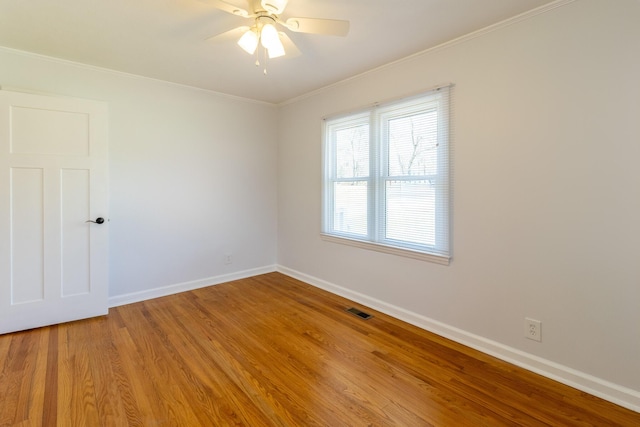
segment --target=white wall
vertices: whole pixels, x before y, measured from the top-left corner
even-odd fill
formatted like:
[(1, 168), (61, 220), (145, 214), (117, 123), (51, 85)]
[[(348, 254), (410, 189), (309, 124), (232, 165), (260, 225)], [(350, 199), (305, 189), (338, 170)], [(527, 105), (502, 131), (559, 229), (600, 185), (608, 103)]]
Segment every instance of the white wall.
[[(628, 406), (640, 411), (640, 105), (640, 3), (636, 0), (581, 0), (376, 70), (281, 107), (279, 137), (279, 224), (278, 261), (285, 272), (386, 311)], [(321, 117), (423, 89), (453, 81), (453, 261), (448, 267), (322, 241), (320, 235)], [(543, 343), (524, 339), (524, 317), (542, 320)]]
[[(37, 92), (105, 101), (109, 103), (110, 207), (110, 297), (117, 302), (129, 301), (129, 294), (142, 292), (136, 299), (157, 295), (150, 291), (175, 285), (201, 285), (265, 268), (272, 269), (276, 261), (276, 165), (276, 125), (277, 111), (275, 107), (157, 81), (47, 59), (0, 48), (0, 85)], [(233, 264), (224, 264), (223, 260), (226, 253), (232, 254)]]

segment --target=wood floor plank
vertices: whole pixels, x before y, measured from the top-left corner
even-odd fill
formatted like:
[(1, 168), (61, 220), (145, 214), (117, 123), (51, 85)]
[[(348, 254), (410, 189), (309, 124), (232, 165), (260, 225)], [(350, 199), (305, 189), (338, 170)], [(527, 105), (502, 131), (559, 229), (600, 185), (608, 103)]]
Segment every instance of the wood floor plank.
[[(58, 387), (58, 333), (59, 327), (55, 325), (46, 328), (42, 328), (41, 331), (47, 331), (48, 339), (47, 346), (37, 350), (41, 354), (46, 354), (46, 370), (44, 382), (44, 387), (41, 388), (44, 399), (41, 420), (43, 426), (53, 426), (57, 424)], [(31, 417), (38, 418), (38, 412), (35, 410)]]
[[(121, 396), (126, 394), (120, 388), (122, 381), (122, 375), (118, 370), (120, 366), (119, 355), (114, 350), (113, 340), (109, 329), (107, 317), (102, 316), (83, 323), (87, 327), (83, 338), (90, 344), (87, 348), (89, 356), (89, 369), (96, 395), (96, 408), (99, 415), (100, 426), (108, 426), (116, 424), (118, 420), (127, 419), (127, 413)], [(95, 357), (96, 354), (108, 355), (108, 357)]]
[[(34, 337), (37, 341), (34, 348), (30, 353), (29, 357), (33, 364), (33, 369), (30, 374), (31, 380), (29, 383), (23, 382), (23, 386), (24, 392), (22, 396), (24, 400), (18, 405), (25, 408), (23, 417), (26, 423), (32, 424), (40, 421), (40, 415), (44, 410), (45, 398), (44, 387), (40, 386), (46, 381), (48, 352), (47, 351), (49, 340), (49, 329), (45, 328), (38, 334), (34, 334)], [(40, 348), (44, 348), (46, 351), (36, 351)]]
[[(20, 381), (17, 391), (17, 399), (15, 403), (16, 407), (16, 420), (23, 422), (28, 420), (29, 418), (31, 387), (34, 381), (36, 381), (35, 374), (35, 370), (37, 354), (33, 349), (37, 347), (39, 335), (29, 334), (25, 334), (24, 337), (23, 347), (20, 352), (21, 361), (20, 368), (20, 375), (24, 374), (31, 381)], [(18, 374), (17, 369), (14, 374)]]
[[(30, 341), (28, 333), (23, 332), (14, 334), (10, 337), (10, 344), (2, 374), (0, 374), (1, 385), (0, 396), (2, 403), (0, 413), (0, 425), (10, 425), (13, 423), (23, 421), (21, 414), (23, 413), (18, 406), (19, 395), (24, 376), (25, 368), (24, 359), (26, 355), (25, 348)], [(26, 377), (29, 382), (30, 378), (27, 373)]]
[[(116, 376), (113, 380), (117, 382), (123, 405), (126, 409), (127, 419), (127, 425), (137, 425), (141, 426), (150, 425), (163, 413), (154, 386), (145, 371), (135, 344), (129, 333), (128, 328), (120, 328), (112, 336), (115, 347), (119, 349), (114, 355), (118, 357), (116, 364), (117, 368), (114, 372)], [(127, 310), (112, 310), (118, 313)], [(124, 348), (128, 349), (122, 352)]]
[(0, 376), (6, 371), (5, 364), (9, 363), (8, 354), (11, 348), (12, 338), (14, 335), (9, 334), (5, 335), (0, 335), (0, 350)]
[(277, 426), (281, 427), (326, 426), (640, 426), (640, 413), (633, 412), (504, 362), (365, 307), (375, 317), (366, 321), (344, 311), (355, 303), (278, 273), (273, 273), (111, 309), (109, 316), (0, 336), (0, 426)]
[(93, 338), (87, 332), (87, 325), (94, 320), (88, 320), (79, 324), (75, 323), (70, 323), (59, 325), (59, 347), (58, 398), (58, 425), (61, 425), (60, 420), (65, 420), (73, 425), (100, 425), (100, 419), (97, 409), (97, 399), (93, 376), (90, 370), (90, 358), (96, 355), (94, 348)]

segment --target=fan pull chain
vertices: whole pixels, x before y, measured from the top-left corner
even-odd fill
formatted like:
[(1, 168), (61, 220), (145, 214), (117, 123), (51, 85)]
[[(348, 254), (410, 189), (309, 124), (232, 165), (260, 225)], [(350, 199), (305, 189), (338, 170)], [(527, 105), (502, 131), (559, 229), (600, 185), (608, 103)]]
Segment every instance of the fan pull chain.
[(255, 65), (257, 68), (260, 64), (259, 57), (259, 50), (261, 49), (257, 48), (255, 52), (255, 53), (256, 58)]
[(264, 48), (262, 49), (264, 56), (263, 62), (264, 64), (263, 74), (266, 75), (267, 75), (268, 56), (268, 52), (266, 48)]
[(258, 67), (261, 65), (260, 58), (260, 52), (262, 51), (264, 55), (264, 58), (262, 63), (264, 64), (263, 74), (266, 75), (268, 74), (267, 70), (268, 60), (268, 52), (266, 48), (261, 48), (261, 46), (259, 46), (256, 50), (255, 55), (256, 57), (255, 66)]

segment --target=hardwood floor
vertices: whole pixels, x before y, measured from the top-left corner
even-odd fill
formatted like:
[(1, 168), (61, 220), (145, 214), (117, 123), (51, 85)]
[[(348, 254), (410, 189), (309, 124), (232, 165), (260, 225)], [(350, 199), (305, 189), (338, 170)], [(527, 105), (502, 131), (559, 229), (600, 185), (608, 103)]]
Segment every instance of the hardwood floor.
[(344, 311), (352, 303), (275, 272), (270, 274), (111, 309), (109, 316), (0, 336), (0, 426), (223, 426), (230, 425), (259, 426), (579, 426), (640, 426), (640, 415), (516, 367), (371, 310), (375, 317), (366, 321)]

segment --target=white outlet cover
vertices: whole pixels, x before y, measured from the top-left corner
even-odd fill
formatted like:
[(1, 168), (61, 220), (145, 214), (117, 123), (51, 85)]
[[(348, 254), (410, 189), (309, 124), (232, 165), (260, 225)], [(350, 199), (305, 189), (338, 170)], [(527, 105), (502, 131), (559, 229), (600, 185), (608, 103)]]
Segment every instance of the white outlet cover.
[(529, 318), (525, 318), (525, 329), (524, 333), (526, 338), (536, 341), (541, 342), (541, 321), (534, 319)]

